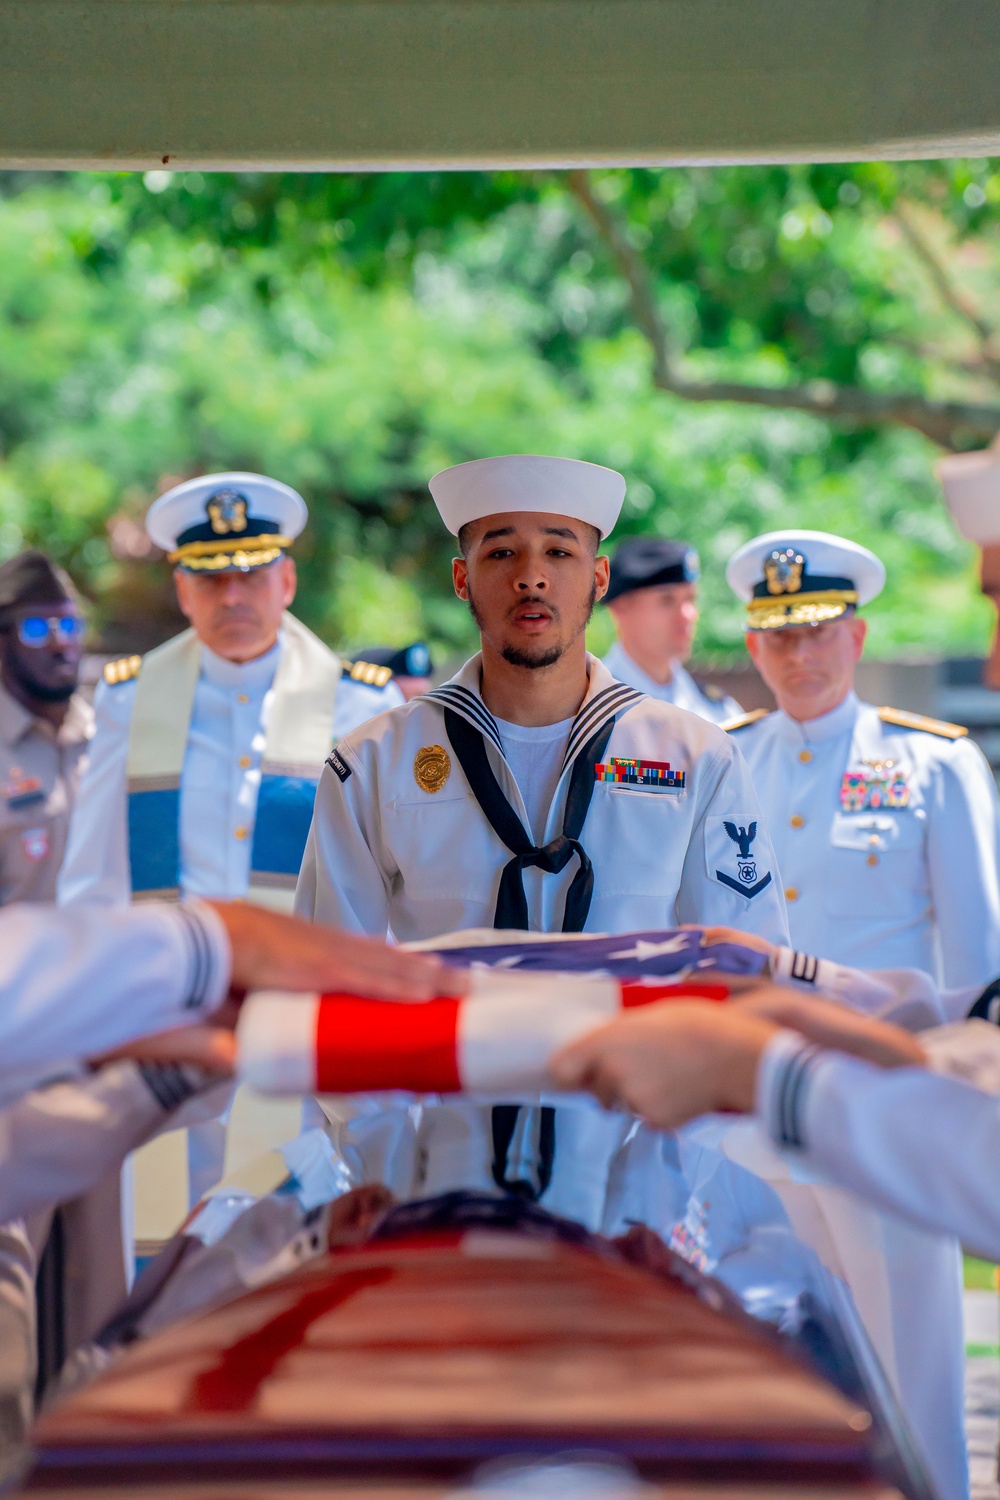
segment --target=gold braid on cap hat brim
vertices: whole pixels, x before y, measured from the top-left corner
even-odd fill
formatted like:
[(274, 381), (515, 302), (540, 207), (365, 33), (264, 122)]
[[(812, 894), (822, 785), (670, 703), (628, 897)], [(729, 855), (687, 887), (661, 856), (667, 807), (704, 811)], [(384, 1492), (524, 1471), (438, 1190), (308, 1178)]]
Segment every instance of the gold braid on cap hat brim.
[(747, 629), (753, 631), (775, 629), (791, 626), (817, 624), (840, 617), (849, 606), (858, 604), (858, 593), (854, 590), (829, 590), (794, 596), (752, 598), (747, 605)]
[(278, 558), (291, 544), (292, 538), (279, 534), (263, 534), (252, 537), (189, 542), (167, 554), (167, 562), (194, 571), (216, 571), (230, 567), (251, 568), (264, 566)]

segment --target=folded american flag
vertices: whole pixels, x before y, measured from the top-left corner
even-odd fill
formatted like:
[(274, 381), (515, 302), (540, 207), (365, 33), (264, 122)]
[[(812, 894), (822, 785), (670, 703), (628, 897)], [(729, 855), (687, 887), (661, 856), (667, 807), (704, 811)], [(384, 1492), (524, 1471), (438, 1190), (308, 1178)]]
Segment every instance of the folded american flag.
[(556, 1050), (629, 1008), (659, 1000), (688, 998), (727, 999), (726, 975), (752, 976), (763, 972), (765, 957), (731, 943), (702, 948), (699, 932), (659, 931), (614, 937), (528, 938), (495, 940), (494, 934), (458, 934), (459, 941), (437, 950), (451, 963), (468, 970), (466, 993), (460, 998), (442, 997), (419, 1004), (400, 1004), (344, 994), (298, 995), (271, 992), (252, 995), (244, 1006), (237, 1033), (240, 1078), (268, 1094), (340, 1093), (397, 1090), (430, 1093), (536, 1090), (548, 1086), (547, 1063)]

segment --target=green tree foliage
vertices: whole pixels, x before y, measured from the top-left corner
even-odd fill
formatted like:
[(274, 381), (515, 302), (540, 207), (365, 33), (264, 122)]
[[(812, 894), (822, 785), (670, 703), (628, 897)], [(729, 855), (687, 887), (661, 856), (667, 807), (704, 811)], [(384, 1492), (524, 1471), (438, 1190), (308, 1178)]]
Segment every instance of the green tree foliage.
[(622, 171), (581, 174), (8, 174), (0, 179), (0, 554), (37, 542), (65, 561), (91, 598), (109, 650), (145, 644), (173, 628), (164, 565), (149, 553), (140, 522), (146, 505), (171, 480), (219, 467), (271, 471), (304, 491), (313, 515), (300, 547), (302, 615), (345, 646), (428, 634), (441, 650), (464, 649), (473, 636), (464, 608), (450, 596), (450, 545), (426, 491), (426, 477), (445, 464), (501, 451), (561, 452), (623, 468), (630, 485), (621, 531), (683, 534), (702, 549), (705, 572), (702, 650), (722, 656), (739, 648), (740, 612), (720, 576), (728, 553), (753, 532), (792, 523), (842, 531), (875, 547), (888, 562), (891, 585), (871, 612), (874, 652), (977, 651), (986, 639), (989, 611), (975, 593), (973, 556), (946, 518), (931, 468), (940, 446), (981, 446), (1000, 425), (1000, 345), (990, 317), (997, 304), (1000, 174), (990, 162)]

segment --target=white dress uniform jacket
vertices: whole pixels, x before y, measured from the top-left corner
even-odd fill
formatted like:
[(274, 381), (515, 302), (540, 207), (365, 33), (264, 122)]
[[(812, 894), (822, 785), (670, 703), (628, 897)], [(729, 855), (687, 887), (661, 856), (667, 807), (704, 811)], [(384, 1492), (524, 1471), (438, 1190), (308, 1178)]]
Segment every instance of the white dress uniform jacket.
[(1000, 973), (1000, 810), (995, 783), (984, 757), (972, 742), (883, 722), (878, 710), (850, 694), (836, 710), (801, 725), (779, 710), (733, 732), (752, 772), (785, 884), (790, 931), (796, 948), (863, 969), (914, 967), (930, 972), (945, 989), (983, 988)]
[[(195, 692), (181, 782), (179, 826), (181, 894), (224, 899), (244, 899), (249, 891), (252, 838), (272, 686), (282, 650), (282, 639), (266, 654), (245, 664), (232, 663), (203, 647), (202, 666)], [(67, 852), (58, 883), (59, 904), (82, 902), (125, 904), (131, 896), (127, 825), (127, 760), (136, 681), (100, 683), (95, 698), (96, 730), (71, 822)], [(336, 694), (331, 740), (347, 733), (375, 714), (404, 700), (395, 683), (378, 688), (344, 677)]]
[(702, 690), (680, 662), (673, 662), (671, 680), (665, 684), (658, 683), (633, 660), (619, 641), (615, 641), (602, 661), (614, 678), (637, 689), (655, 700), (667, 702), (718, 725), (722, 725), (742, 712), (740, 705), (730, 696), (722, 694), (714, 698)]
[[(499, 731), (480, 695), (481, 658), (477, 655), (444, 687), (378, 717), (339, 743), (321, 777), (296, 899), (296, 912), (310, 919), (360, 932), (412, 942), (466, 928), (493, 927), (501, 873), (513, 855), (487, 821), (448, 741), (442, 712), (448, 707), (481, 733), (490, 767), (524, 827), (531, 827), (520, 793), (503, 755)], [(747, 770), (732, 740), (702, 720), (624, 688), (591, 656), (589, 690), (570, 731), (567, 752), (544, 828), (547, 843), (560, 835), (575, 756), (604, 721), (618, 710), (601, 765), (638, 760), (669, 766), (675, 784), (658, 787), (602, 778), (588, 765), (593, 794), (579, 838), (593, 864), (594, 890), (584, 931), (612, 932), (674, 927), (685, 922), (736, 926), (782, 944), (786, 933), (784, 909), (766, 829)], [(526, 870), (525, 888), (530, 930), (559, 931), (577, 863), (575, 856), (558, 875)], [(432, 752), (444, 778), (435, 786), (421, 771), (421, 752)]]

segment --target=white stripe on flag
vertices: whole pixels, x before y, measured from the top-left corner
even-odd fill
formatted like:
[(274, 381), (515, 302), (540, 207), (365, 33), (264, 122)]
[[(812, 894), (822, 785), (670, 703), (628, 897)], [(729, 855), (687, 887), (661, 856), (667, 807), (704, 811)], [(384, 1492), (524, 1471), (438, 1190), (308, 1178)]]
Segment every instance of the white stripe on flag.
[(611, 1020), (621, 1009), (620, 988), (617, 980), (554, 975), (520, 976), (476, 969), (471, 972), (472, 990), (459, 1009), (456, 1044), (459, 1075), (466, 1090), (483, 1092), (553, 1087), (546, 1071), (549, 1059), (563, 1045)]
[(250, 994), (244, 1003), (237, 1026), (238, 1062), (237, 1070), (239, 1079), (264, 1093), (284, 1094), (312, 1093), (315, 1089), (317, 1015), (320, 1001), (319, 994), (307, 995), (274, 991), (264, 991)]

